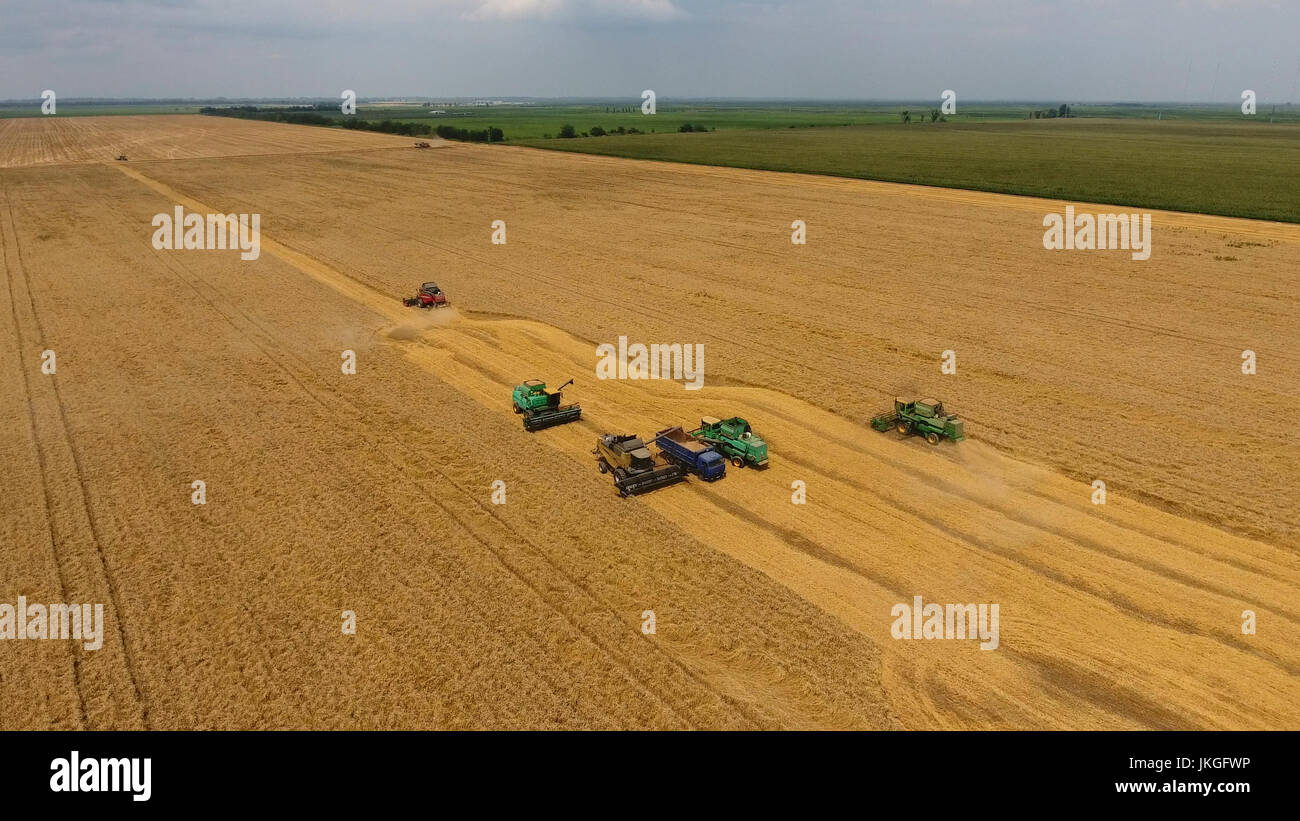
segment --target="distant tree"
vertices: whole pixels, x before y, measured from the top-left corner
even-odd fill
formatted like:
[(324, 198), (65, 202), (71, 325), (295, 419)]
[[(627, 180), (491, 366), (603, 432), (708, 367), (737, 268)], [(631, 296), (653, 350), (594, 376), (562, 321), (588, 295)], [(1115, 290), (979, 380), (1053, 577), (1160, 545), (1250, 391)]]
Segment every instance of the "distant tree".
[(601, 126), (595, 126), (590, 129), (590, 135), (596, 137), (605, 136), (606, 132)]
[(932, 123), (937, 121), (940, 115), (940, 111), (937, 109), (932, 109), (930, 113), (930, 120)]
[(500, 142), (504, 140), (504, 135), (502, 129), (495, 127), (489, 127), (489, 142)]
[(695, 130), (691, 123), (684, 123), (679, 127), (678, 131), (682, 133), (689, 133)]
[(1063, 117), (1069, 117), (1069, 106), (1066, 104), (1061, 104), (1058, 111), (1058, 116)]
[(576, 134), (574, 127), (569, 124), (564, 124), (560, 130), (559, 135), (560, 138), (574, 138)]
[(910, 123), (911, 119), (910, 112), (906, 110), (900, 114), (903, 123), (906, 124)]

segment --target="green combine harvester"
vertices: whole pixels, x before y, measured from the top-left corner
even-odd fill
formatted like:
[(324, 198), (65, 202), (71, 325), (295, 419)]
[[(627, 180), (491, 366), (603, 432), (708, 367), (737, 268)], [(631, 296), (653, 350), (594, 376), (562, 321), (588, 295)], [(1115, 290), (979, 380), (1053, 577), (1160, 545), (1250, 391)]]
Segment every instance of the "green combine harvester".
[(515, 387), (512, 394), (512, 405), (515, 413), (523, 414), (523, 428), (528, 431), (534, 431), (574, 421), (581, 417), (581, 407), (577, 404), (561, 406), (563, 389), (575, 381), (571, 379), (553, 391), (549, 391), (542, 380), (529, 380)]
[(922, 435), (930, 445), (937, 444), (943, 437), (955, 442), (965, 439), (963, 422), (955, 414), (951, 415), (945, 414), (942, 403), (933, 399), (928, 399), (906, 402), (895, 398), (894, 411), (878, 414), (871, 421), (872, 427), (881, 432), (893, 429), (904, 435)]
[(733, 417), (723, 420), (711, 417), (704, 417), (701, 421), (701, 427), (690, 432), (690, 436), (709, 444), (729, 459), (734, 467), (741, 468), (747, 465), (759, 467), (767, 466), (769, 462), (767, 445), (763, 439), (753, 432), (748, 422), (741, 417)]

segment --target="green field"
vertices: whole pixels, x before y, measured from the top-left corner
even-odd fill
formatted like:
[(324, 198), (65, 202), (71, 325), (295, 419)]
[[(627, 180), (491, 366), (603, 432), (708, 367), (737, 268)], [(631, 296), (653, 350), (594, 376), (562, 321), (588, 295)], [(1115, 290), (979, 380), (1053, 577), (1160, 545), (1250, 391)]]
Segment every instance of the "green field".
[[(651, 133), (676, 133), (684, 123), (719, 130), (823, 127), (856, 125), (900, 121), (899, 113), (909, 105), (761, 104), (658, 104), (655, 116), (642, 115), (638, 103), (529, 106), (441, 107), (447, 114), (429, 115), (429, 109), (359, 107), (357, 116), (363, 118), (450, 124), (460, 128), (478, 129), (493, 126), (503, 129), (507, 142), (557, 137), (563, 125), (572, 125), (579, 135), (598, 127), (611, 132), (621, 127)], [(963, 112), (963, 116), (974, 119), (1022, 119), (1025, 111), (999, 107), (985, 107)], [(920, 113), (920, 104), (912, 104), (911, 111)]]
[[(933, 123), (927, 115), (938, 101), (901, 103), (661, 102), (655, 116), (642, 115), (638, 101), (498, 105), (361, 105), (359, 119), (447, 124), (466, 129), (501, 128), (507, 143), (623, 157), (853, 177), (1143, 207), (1300, 222), (1300, 107), (1261, 104), (1255, 117), (1246, 119), (1236, 105), (1169, 105), (1135, 104), (1073, 105), (1070, 118), (1032, 119), (1033, 113), (1057, 109), (1050, 103), (960, 105), (958, 114)], [(634, 128), (644, 133), (561, 139), (557, 136), (567, 123), (580, 135), (599, 127), (608, 132)], [(685, 122), (707, 133), (679, 133)], [(911, 111), (912, 122), (904, 124), (901, 112)]]
[[(1235, 105), (1074, 104), (1071, 118), (1031, 119), (1032, 113), (1057, 109), (1051, 102), (964, 104), (945, 121), (931, 122), (927, 115), (939, 101), (884, 103), (659, 101), (655, 116), (642, 115), (639, 100), (553, 101), (483, 106), (454, 103), (361, 103), (356, 120), (410, 122), (475, 130), (502, 128), (505, 143), (624, 157), (852, 177), (1122, 205), (1300, 222), (1300, 106), (1261, 104), (1256, 116), (1246, 119)], [(59, 115), (197, 113), (199, 101), (95, 103), (59, 103)], [(597, 127), (609, 132), (634, 129), (643, 132), (563, 139), (557, 137), (566, 123), (582, 136)], [(28, 105), (0, 107), (0, 116), (40, 116), (38, 101)], [(322, 109), (295, 109), (342, 121), (334, 102), (322, 101)], [(679, 133), (686, 122), (706, 132)], [(914, 120), (905, 124), (900, 115), (907, 110)]]
[(898, 121), (857, 126), (659, 134), (521, 141), (536, 147), (634, 158), (842, 176), (1143, 207), (1300, 222), (1300, 126), (1264, 122), (1081, 118), (1006, 122), (953, 122), (904, 125)]
[[(909, 110), (914, 120), (938, 106), (938, 101), (881, 103), (787, 102), (666, 102), (660, 99), (655, 116), (642, 115), (639, 100), (593, 103), (510, 104), (484, 107), (461, 104), (397, 105), (360, 104), (356, 119), (447, 124), (466, 129), (502, 128), (506, 142), (557, 138), (563, 125), (572, 125), (578, 134), (589, 133), (595, 126), (612, 133), (620, 127), (654, 134), (677, 133), (684, 123), (703, 127), (709, 131), (810, 128), (901, 123), (901, 113)], [(1159, 121), (1240, 123), (1243, 119), (1237, 106), (1162, 106), (1143, 104), (1110, 104), (1106, 105), (1075, 105), (1070, 109), (1075, 119), (1106, 118)], [(1030, 119), (1032, 112), (1058, 108), (1053, 103), (983, 103), (960, 105), (959, 113), (948, 118), (951, 123), (1019, 122)], [(1300, 106), (1277, 107), (1261, 106), (1255, 121), (1300, 124)], [(329, 110), (316, 112), (343, 119), (331, 102)]]

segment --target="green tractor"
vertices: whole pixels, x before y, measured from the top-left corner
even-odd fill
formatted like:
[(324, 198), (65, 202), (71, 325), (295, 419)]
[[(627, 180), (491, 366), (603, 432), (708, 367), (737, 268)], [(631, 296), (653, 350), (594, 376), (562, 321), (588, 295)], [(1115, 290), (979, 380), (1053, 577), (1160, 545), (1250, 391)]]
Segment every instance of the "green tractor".
[(581, 417), (581, 407), (577, 404), (561, 406), (563, 389), (575, 381), (571, 379), (553, 391), (549, 391), (542, 380), (529, 380), (515, 387), (512, 394), (512, 405), (514, 412), (523, 415), (523, 425), (525, 430), (534, 431), (574, 421)]
[(689, 435), (711, 445), (730, 460), (733, 466), (740, 468), (749, 465), (760, 467), (767, 466), (769, 462), (767, 445), (763, 439), (753, 432), (748, 422), (741, 417), (732, 417), (722, 420), (712, 417), (704, 417), (701, 421), (701, 428), (691, 431)]
[(955, 442), (965, 439), (963, 422), (955, 414), (949, 415), (945, 413), (942, 403), (933, 399), (928, 399), (906, 402), (895, 398), (894, 411), (878, 414), (871, 421), (872, 427), (881, 432), (893, 429), (904, 435), (921, 434), (929, 444), (937, 444), (943, 437)]

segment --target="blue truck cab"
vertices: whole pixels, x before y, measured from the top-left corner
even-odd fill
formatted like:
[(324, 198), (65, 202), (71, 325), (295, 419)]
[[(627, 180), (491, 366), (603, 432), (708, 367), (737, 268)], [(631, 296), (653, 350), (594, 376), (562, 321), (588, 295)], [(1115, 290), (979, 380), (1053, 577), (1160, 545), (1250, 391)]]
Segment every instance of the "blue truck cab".
[(655, 442), (661, 452), (667, 457), (681, 464), (688, 470), (707, 482), (725, 477), (726, 459), (711, 446), (688, 435), (681, 426), (673, 426), (660, 431), (655, 435)]

